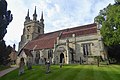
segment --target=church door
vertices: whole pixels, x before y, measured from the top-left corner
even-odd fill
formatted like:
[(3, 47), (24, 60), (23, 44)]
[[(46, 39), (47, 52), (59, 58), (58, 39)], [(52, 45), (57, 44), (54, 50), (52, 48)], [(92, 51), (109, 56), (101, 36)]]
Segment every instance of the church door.
[(63, 61), (64, 55), (62, 52), (60, 55), (60, 63), (64, 62)]

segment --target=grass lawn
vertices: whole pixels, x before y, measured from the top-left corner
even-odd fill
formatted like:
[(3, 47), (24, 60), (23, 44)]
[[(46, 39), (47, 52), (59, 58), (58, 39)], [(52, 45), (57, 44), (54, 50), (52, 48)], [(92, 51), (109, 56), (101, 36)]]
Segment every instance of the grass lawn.
[(120, 65), (112, 65), (106, 66), (108, 65), (103, 65), (99, 67), (98, 67), (95, 65), (66, 65), (62, 67), (64, 68), (59, 68), (59, 66), (58, 65), (55, 65), (51, 66), (51, 73), (47, 74), (45, 74), (45, 68), (42, 67), (44, 66), (33, 66), (33, 69), (32, 70), (28, 70), (26, 69), (24, 74), (20, 76), (18, 76), (18, 69), (11, 72), (4, 76), (0, 78), (0, 80), (120, 80)]

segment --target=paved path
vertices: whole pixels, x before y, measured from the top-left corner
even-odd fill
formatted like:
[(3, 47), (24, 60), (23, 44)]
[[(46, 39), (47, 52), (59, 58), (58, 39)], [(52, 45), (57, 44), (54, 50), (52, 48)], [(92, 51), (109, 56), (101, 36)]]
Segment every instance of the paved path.
[(9, 68), (2, 71), (0, 71), (0, 77), (1, 77), (10, 72), (18, 68), (19, 67), (11, 67), (13, 68)]

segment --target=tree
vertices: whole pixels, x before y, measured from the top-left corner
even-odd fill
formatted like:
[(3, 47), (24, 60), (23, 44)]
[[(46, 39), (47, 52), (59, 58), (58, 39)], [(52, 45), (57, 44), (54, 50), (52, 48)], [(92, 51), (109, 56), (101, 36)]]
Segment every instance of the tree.
[(3, 40), (1, 41), (0, 42), (0, 65), (3, 65), (4, 59), (4, 53), (6, 48), (5, 41)]
[(105, 8), (102, 10), (100, 10), (100, 12), (98, 16), (96, 18), (95, 16), (95, 21), (99, 23), (101, 27), (101, 33), (103, 37), (104, 44), (108, 46), (111, 46), (120, 44), (120, 0), (115, 0), (115, 4), (112, 5), (110, 4)]
[(120, 4), (120, 0), (115, 0), (115, 3)]
[(120, 50), (119, 52), (120, 48), (120, 0), (115, 0), (115, 3), (114, 4), (110, 4), (105, 8), (102, 10), (100, 10), (99, 15), (95, 17), (95, 22), (97, 22), (101, 28), (100, 27), (100, 32), (103, 38), (103, 41), (108, 50), (108, 56), (116, 59), (118, 63), (119, 62), (120, 64)]
[(10, 22), (12, 21), (13, 17), (10, 10), (7, 10), (7, 4), (6, 0), (0, 0), (0, 40), (3, 40), (4, 37), (7, 32), (7, 29), (6, 29)]
[(10, 10), (7, 10), (7, 4), (6, 0), (0, 0), (0, 65), (7, 65), (9, 61), (9, 54), (11, 50), (11, 47), (10, 46), (6, 47), (5, 41), (3, 39), (6, 33), (7, 33), (7, 29), (6, 29), (10, 22), (12, 21), (13, 17)]
[(0, 65), (7, 65), (10, 61), (10, 57), (9, 56), (12, 50), (12, 47), (10, 46), (6, 46), (5, 41), (4, 40), (0, 42)]
[(12, 50), (12, 47), (9, 45), (8, 47), (7, 45), (4, 55), (5, 60), (4, 58), (4, 63), (6, 66), (9, 62), (10, 64), (10, 56), (9, 56)]

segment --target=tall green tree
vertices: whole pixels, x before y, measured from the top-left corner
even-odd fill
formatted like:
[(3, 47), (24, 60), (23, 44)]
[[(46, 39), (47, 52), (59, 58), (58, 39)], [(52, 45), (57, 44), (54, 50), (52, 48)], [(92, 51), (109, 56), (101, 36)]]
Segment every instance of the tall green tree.
[(12, 47), (10, 46), (6, 46), (5, 41), (3, 40), (1, 41), (0, 42), (0, 65), (6, 65), (4, 66), (8, 65), (9, 62), (10, 64), (10, 56), (9, 56), (12, 50)]
[(95, 21), (99, 23), (101, 27), (101, 33), (103, 37), (103, 41), (106, 46), (112, 46), (120, 44), (120, 0), (115, 0), (115, 3), (114, 4), (110, 4), (105, 8), (102, 10), (100, 10), (99, 14), (96, 18), (95, 16)]
[(0, 42), (0, 65), (3, 65), (4, 63), (4, 58), (5, 60), (4, 54), (6, 51), (5, 52), (6, 48), (6, 45), (4, 40), (3, 40), (1, 41)]
[(95, 22), (97, 22), (101, 28), (100, 29), (101, 34), (103, 38), (103, 41), (107, 48), (108, 52), (108, 54), (109, 58), (113, 58), (116, 59), (117, 63), (120, 63), (120, 0), (115, 0), (115, 3), (114, 4), (110, 4), (105, 8), (102, 10), (100, 10), (99, 15), (95, 17)]

